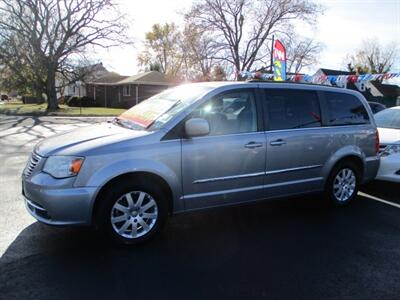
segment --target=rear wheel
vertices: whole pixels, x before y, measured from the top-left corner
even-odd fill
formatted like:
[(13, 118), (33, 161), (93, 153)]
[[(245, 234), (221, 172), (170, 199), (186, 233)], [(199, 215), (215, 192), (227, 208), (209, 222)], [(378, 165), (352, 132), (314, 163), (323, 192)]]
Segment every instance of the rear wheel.
[(356, 197), (360, 180), (360, 172), (357, 166), (351, 161), (347, 161), (338, 164), (332, 171), (327, 181), (325, 192), (327, 196), (335, 206), (340, 206), (346, 205), (350, 202)]
[(98, 223), (102, 231), (108, 235), (111, 240), (119, 244), (137, 244), (148, 240), (161, 230), (165, 223), (168, 217), (167, 200), (159, 187), (143, 182), (137, 182), (135, 183), (123, 183), (108, 191), (99, 199), (101, 202), (98, 215)]

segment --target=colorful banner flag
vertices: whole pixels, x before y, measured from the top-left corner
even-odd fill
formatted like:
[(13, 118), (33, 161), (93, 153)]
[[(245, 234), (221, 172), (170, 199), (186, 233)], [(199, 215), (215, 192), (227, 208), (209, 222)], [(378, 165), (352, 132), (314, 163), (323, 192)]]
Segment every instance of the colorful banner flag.
[(274, 77), (274, 81), (285, 81), (286, 79), (286, 50), (283, 44), (278, 40), (276, 40), (274, 44), (273, 55), (273, 63)]
[(377, 74), (348, 75), (313, 75), (313, 76), (305, 74), (294, 74), (283, 77), (281, 72), (277, 78), (274, 67), (274, 74), (272, 79), (272, 74), (256, 72), (247, 72), (249, 71), (239, 73), (240, 76), (249, 79), (255, 79), (280, 81), (284, 80), (289, 81), (320, 84), (327, 85), (332, 85), (345, 88), (348, 83), (357, 83), (373, 81), (383, 79), (390, 79), (400, 77), (400, 72), (396, 72)]

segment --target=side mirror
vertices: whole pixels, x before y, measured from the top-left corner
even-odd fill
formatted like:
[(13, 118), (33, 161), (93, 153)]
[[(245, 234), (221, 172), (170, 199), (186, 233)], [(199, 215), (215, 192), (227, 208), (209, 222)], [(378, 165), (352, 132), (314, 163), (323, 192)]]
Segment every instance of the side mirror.
[(185, 132), (188, 137), (195, 137), (208, 135), (210, 131), (210, 127), (208, 121), (204, 119), (200, 118), (194, 118), (187, 120), (185, 123)]

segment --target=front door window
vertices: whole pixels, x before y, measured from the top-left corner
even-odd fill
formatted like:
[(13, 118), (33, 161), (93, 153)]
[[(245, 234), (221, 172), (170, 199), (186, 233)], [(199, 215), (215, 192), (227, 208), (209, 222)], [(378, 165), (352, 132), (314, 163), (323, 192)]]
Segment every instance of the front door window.
[(254, 94), (249, 91), (241, 91), (235, 92), (227, 93), (214, 97), (202, 105), (192, 113), (192, 117), (198, 117), (206, 119), (210, 125), (210, 136), (253, 132), (257, 132), (257, 118)]

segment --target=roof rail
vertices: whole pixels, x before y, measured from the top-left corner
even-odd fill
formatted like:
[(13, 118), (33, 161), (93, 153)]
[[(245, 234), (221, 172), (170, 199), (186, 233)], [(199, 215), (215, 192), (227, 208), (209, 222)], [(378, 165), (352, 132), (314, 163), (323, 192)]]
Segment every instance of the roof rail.
[(248, 79), (250, 80), (246, 80), (246, 82), (251, 83), (273, 83), (284, 84), (284, 83), (288, 84), (304, 85), (323, 86), (327, 87), (338, 88), (342, 89), (342, 88), (337, 86), (327, 85), (315, 83), (300, 82), (292, 81), (279, 81), (254, 79)]

